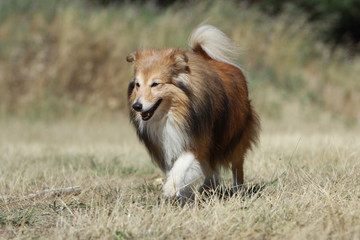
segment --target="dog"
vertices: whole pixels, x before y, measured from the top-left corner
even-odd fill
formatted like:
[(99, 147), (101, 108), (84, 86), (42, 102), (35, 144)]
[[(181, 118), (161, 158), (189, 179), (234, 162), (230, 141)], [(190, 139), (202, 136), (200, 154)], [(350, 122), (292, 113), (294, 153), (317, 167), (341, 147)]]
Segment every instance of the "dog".
[(238, 190), (244, 182), (243, 171), (243, 164), (246, 153), (257, 141), (260, 127), (259, 118), (253, 108), (249, 99), (247, 83), (242, 70), (231, 59), (235, 48), (231, 41), (225, 34), (215, 27), (210, 25), (202, 25), (194, 30), (189, 39), (190, 50), (183, 50), (179, 48), (145, 49), (130, 53), (127, 57), (127, 61), (133, 63), (134, 69), (134, 75), (129, 84), (127, 96), (131, 122), (135, 127), (138, 137), (145, 145), (152, 159), (167, 176), (163, 189), (164, 195), (168, 197), (178, 196), (179, 202), (183, 202), (193, 194), (192, 187), (199, 180), (204, 180), (199, 193), (213, 189), (219, 184), (219, 170), (223, 167), (231, 168), (233, 176), (233, 190)]

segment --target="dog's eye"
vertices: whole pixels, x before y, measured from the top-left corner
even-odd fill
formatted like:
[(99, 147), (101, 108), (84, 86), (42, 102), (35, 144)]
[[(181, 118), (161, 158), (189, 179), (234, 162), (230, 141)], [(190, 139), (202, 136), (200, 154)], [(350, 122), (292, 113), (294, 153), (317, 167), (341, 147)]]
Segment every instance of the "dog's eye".
[(155, 82), (153, 82), (151, 86), (151, 87), (155, 87), (159, 85), (159, 83)]
[(137, 81), (136, 86), (139, 87), (140, 87), (140, 85)]

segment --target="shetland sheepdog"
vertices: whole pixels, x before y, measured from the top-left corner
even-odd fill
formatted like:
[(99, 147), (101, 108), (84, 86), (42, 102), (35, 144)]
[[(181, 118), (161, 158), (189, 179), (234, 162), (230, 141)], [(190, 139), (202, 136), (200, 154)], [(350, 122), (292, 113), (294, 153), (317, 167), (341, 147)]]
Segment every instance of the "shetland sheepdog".
[(224, 166), (232, 169), (234, 189), (237, 190), (243, 183), (243, 163), (246, 152), (256, 143), (260, 124), (258, 116), (254, 110), (249, 99), (247, 83), (242, 70), (233, 62), (231, 57), (235, 48), (230, 39), (221, 31), (210, 25), (204, 25), (195, 29), (189, 39), (190, 51), (177, 48), (145, 49), (130, 53), (127, 57), (127, 61), (133, 63), (134, 69), (134, 75), (128, 87), (128, 104), (131, 122), (135, 127), (139, 138), (145, 145), (152, 159), (167, 176), (163, 189), (164, 195), (168, 197), (177, 196), (181, 202), (192, 195), (192, 185), (199, 180), (205, 180), (199, 191), (214, 189), (219, 183), (219, 169)]

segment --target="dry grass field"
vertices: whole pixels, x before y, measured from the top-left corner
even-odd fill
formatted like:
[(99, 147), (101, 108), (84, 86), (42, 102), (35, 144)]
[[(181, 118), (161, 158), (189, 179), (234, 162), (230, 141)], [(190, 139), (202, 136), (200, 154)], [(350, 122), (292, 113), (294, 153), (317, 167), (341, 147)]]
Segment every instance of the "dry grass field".
[[(328, 128), (333, 130), (323, 130), (298, 126), (285, 128), (264, 122), (259, 146), (248, 155), (245, 166), (245, 178), (249, 187), (261, 185), (264, 189), (255, 193), (229, 197), (211, 195), (206, 198), (199, 196), (195, 203), (181, 207), (171, 200), (163, 198), (161, 191), (163, 174), (151, 162), (143, 146), (139, 144), (126, 116), (120, 115), (99, 120), (73, 119), (32, 123), (22, 120), (1, 120), (0, 125), (0, 239), (173, 239), (360, 239), (360, 141), (357, 133), (339, 128)], [(230, 187), (231, 179), (229, 172), (223, 172), (223, 186)], [(65, 192), (69, 187), (73, 187), (73, 191)]]

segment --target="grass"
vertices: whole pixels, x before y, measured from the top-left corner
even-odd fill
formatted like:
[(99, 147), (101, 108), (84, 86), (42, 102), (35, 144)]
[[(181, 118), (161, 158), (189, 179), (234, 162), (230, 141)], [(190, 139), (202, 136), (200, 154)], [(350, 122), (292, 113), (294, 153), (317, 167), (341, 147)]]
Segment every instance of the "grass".
[[(163, 174), (151, 162), (143, 146), (138, 143), (134, 132), (123, 115), (101, 120), (81, 119), (31, 123), (21, 120), (1, 120), (0, 149), (0, 238), (22, 239), (27, 238), (78, 239), (224, 239), (277, 239), (358, 239), (360, 235), (360, 192), (359, 188), (360, 170), (359, 152), (360, 144), (357, 134), (342, 128), (333, 128), (329, 131), (302, 126), (293, 129), (265, 123), (260, 145), (249, 154), (245, 164), (245, 178), (249, 187), (265, 183), (264, 189), (256, 194), (230, 197), (225, 199), (212, 195), (205, 201), (197, 200), (195, 204), (181, 207), (163, 197), (161, 191)], [(54, 196), (23, 197), (45, 189), (64, 188), (79, 185), (82, 193)], [(223, 172), (223, 186), (230, 187), (231, 177), (228, 172)]]

